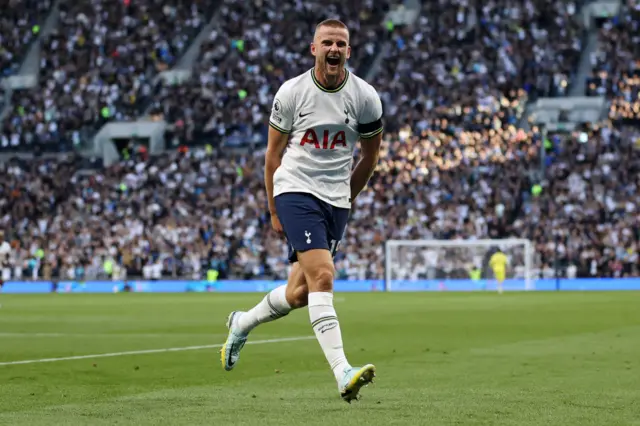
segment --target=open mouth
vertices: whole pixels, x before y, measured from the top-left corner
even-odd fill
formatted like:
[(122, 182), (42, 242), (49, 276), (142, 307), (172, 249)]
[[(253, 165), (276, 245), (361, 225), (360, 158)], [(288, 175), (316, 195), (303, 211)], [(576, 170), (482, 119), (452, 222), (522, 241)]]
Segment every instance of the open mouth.
[(326, 61), (327, 61), (328, 64), (332, 66), (336, 66), (340, 64), (340, 57), (327, 57)]

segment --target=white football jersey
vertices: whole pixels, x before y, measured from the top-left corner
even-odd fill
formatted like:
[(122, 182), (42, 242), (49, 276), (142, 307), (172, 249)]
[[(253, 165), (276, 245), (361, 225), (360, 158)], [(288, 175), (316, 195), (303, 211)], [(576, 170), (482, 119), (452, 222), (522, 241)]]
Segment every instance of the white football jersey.
[(351, 208), (350, 179), (354, 152), (358, 139), (368, 139), (383, 132), (382, 117), (382, 106), (379, 96), (373, 87), (348, 71), (342, 84), (334, 89), (325, 89), (315, 78), (314, 69), (307, 72), (285, 82), (277, 92), (273, 104), (270, 120), (270, 125), (279, 131), (291, 135), (283, 156), (281, 165), (274, 174), (274, 196), (284, 193), (293, 192), (309, 193), (334, 206), (342, 208)]

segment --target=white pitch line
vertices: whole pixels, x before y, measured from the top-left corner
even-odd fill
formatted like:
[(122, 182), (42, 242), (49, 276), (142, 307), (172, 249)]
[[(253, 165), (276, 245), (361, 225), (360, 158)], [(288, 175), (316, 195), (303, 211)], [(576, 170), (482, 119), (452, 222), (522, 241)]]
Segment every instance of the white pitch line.
[[(66, 337), (70, 336), (69, 334), (65, 333), (20, 333), (4, 332), (0, 332), (0, 337)], [(89, 335), (84, 335), (87, 336)]]
[(6, 332), (0, 332), (0, 338), (5, 337), (88, 337), (111, 338), (156, 337), (200, 337), (204, 336), (209, 337), (222, 337), (227, 335), (225, 334), (213, 335), (209, 333), (127, 333), (91, 333), (93, 334), (85, 333), (48, 333), (42, 332), (28, 333)]
[[(213, 345), (206, 345), (168, 348), (132, 351), (119, 352), (98, 354), (51, 358), (18, 361), (0, 362), (0, 366), (27, 364), (55, 362), (71, 360), (75, 360), (124, 356), (135, 355), (186, 351), (208, 349), (220, 348), (223, 344), (217, 344)], [(299, 336), (297, 337), (283, 338), (252, 341), (247, 342), (246, 344), (257, 344), (280, 343), (285, 342), (307, 340), (314, 339), (316, 336)]]

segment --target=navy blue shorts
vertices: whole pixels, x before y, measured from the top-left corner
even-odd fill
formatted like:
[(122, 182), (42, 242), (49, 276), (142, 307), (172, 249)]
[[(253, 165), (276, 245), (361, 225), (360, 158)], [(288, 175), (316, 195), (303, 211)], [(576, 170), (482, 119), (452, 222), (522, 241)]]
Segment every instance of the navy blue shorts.
[(348, 221), (350, 209), (335, 207), (319, 199), (313, 195), (305, 193), (284, 193), (275, 197), (275, 202), (277, 214), (281, 223), (289, 245), (289, 259), (291, 263), (297, 262), (297, 253), (312, 249), (328, 249), (333, 257), (336, 253), (343, 235)]

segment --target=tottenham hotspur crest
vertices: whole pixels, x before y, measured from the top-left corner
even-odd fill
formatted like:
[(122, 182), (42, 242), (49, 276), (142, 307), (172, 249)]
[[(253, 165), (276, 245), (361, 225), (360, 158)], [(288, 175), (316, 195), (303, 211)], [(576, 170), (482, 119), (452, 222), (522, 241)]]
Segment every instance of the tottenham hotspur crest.
[(306, 241), (307, 244), (310, 244), (311, 242), (311, 233), (307, 231), (305, 231)]

